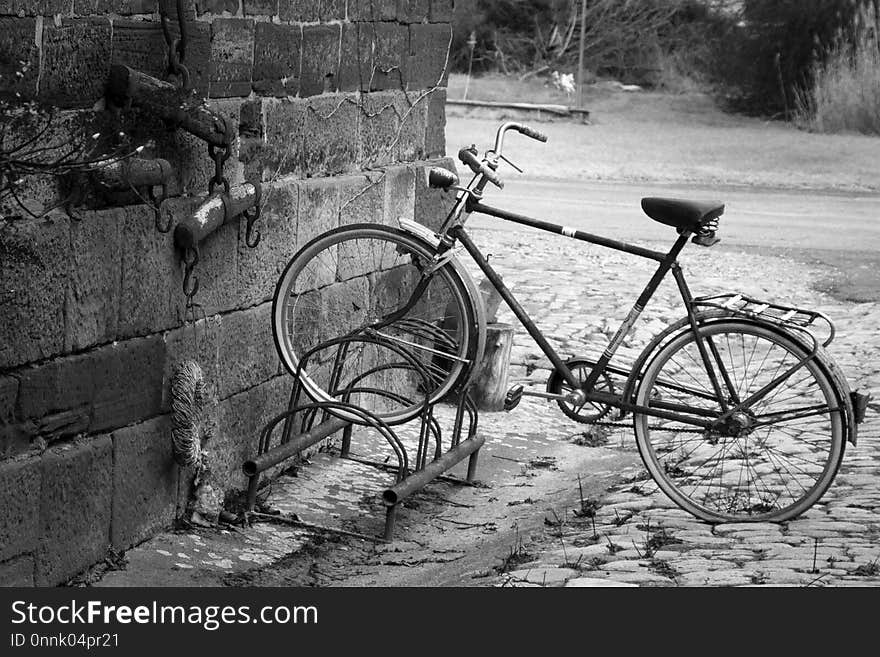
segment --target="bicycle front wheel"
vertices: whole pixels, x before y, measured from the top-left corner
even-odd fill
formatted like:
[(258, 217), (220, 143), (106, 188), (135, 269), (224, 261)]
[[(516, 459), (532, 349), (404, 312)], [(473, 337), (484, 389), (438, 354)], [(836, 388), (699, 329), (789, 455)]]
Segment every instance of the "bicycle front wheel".
[[(287, 370), (298, 377), (305, 391), (315, 402), (343, 400), (370, 411), (391, 425), (413, 419), (426, 404), (441, 400), (468, 376), (478, 352), (477, 314), (467, 287), (449, 263), (430, 271), (436, 252), (432, 245), (401, 230), (374, 224), (354, 224), (329, 231), (308, 243), (290, 261), (277, 284), (273, 304), (273, 333), (279, 354)], [(361, 417), (334, 409), (333, 413), (357, 423)]]
[[(638, 448), (647, 469), (662, 490), (683, 509), (709, 522), (783, 521), (795, 517), (813, 505), (831, 485), (844, 452), (843, 422), (833, 385), (814, 358), (785, 377), (786, 373), (809, 354), (798, 342), (773, 329), (746, 322), (723, 321), (700, 328), (728, 407), (733, 407), (782, 377), (778, 384), (715, 429), (703, 430), (678, 420), (661, 419), (637, 412), (633, 419)], [(692, 331), (687, 331), (664, 346), (647, 367), (636, 392), (636, 405), (659, 408), (670, 403), (722, 416), (722, 410)], [(706, 413), (692, 416), (706, 419)]]

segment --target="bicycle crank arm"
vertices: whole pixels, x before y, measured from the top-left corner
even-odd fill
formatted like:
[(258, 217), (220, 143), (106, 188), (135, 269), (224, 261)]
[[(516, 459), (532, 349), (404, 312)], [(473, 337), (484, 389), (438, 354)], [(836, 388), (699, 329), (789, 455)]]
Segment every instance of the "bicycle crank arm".
[(524, 396), (537, 397), (567, 403), (577, 407), (581, 406), (586, 402), (586, 397), (582, 391), (576, 390), (564, 395), (530, 390), (525, 390), (522, 385), (515, 385), (507, 392), (505, 400), (505, 410), (509, 411), (516, 407)]

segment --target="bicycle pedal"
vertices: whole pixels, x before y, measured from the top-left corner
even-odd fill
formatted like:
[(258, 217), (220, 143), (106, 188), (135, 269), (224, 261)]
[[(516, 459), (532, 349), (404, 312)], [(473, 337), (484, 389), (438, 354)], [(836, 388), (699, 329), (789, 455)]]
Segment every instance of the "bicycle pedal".
[(512, 411), (522, 400), (524, 388), (522, 385), (515, 385), (506, 394), (504, 404), (504, 411)]

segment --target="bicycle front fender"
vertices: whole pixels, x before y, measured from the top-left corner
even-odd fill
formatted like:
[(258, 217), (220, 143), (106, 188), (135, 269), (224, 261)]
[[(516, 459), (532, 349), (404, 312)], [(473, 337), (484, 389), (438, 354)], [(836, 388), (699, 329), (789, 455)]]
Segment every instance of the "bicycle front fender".
[[(463, 383), (467, 383), (475, 372), (482, 361), (485, 347), (487, 318), (484, 301), (477, 284), (460, 259), (450, 250), (447, 263), (464, 284), (473, 306), (476, 320), (477, 348), (474, 364)], [(439, 244), (439, 237), (429, 228), (416, 222), (401, 218), (398, 220), (400, 229), (419, 239), (432, 249), (436, 249)]]

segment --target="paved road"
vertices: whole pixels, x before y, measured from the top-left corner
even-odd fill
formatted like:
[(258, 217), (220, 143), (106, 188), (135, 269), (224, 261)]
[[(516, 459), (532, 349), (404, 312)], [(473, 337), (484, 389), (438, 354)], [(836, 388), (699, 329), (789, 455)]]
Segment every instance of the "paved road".
[[(653, 196), (723, 201), (727, 206), (721, 225), (721, 235), (725, 245), (854, 251), (880, 251), (880, 194), (729, 188), (703, 188), (633, 183), (619, 184), (558, 180), (537, 180), (507, 175), (503, 191), (489, 186), (485, 203), (585, 230), (623, 239), (671, 240), (673, 233), (669, 228), (652, 221), (641, 212), (639, 202), (642, 197)], [(498, 220), (475, 218), (475, 225), (487, 225)]]

